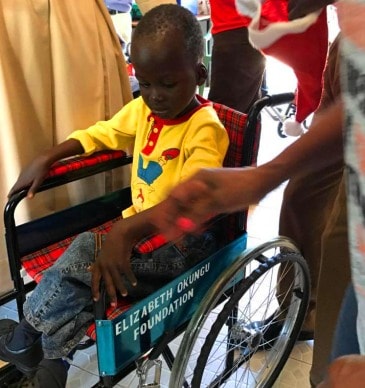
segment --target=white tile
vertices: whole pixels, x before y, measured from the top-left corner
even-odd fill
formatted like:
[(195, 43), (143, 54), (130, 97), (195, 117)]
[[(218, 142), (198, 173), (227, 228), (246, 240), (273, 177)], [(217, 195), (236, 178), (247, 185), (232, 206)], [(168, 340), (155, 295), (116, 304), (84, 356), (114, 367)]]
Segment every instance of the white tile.
[(274, 388), (310, 388), (309, 373), (310, 369), (310, 365), (293, 359), (289, 358), (285, 366), (273, 387)]
[(306, 363), (310, 365), (312, 364), (313, 346), (313, 340), (311, 341), (298, 341), (292, 352), (290, 356), (291, 359), (299, 361)]

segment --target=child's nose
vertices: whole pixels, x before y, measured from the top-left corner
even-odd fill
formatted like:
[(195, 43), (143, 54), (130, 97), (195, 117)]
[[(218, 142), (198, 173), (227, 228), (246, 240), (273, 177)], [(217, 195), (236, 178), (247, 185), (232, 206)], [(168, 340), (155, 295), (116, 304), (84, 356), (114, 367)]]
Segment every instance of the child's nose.
[(157, 89), (153, 89), (151, 93), (151, 97), (153, 100), (154, 101), (161, 101), (163, 98), (163, 96), (161, 92)]

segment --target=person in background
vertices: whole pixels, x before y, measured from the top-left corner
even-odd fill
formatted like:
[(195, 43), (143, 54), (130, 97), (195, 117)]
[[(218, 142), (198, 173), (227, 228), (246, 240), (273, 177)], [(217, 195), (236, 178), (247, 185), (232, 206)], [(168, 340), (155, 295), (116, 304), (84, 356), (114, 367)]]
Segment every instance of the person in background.
[(248, 26), (251, 19), (241, 15), (236, 11), (235, 0), (210, 0), (210, 7), (212, 27), (211, 31), (213, 39), (213, 44), (211, 60), (211, 74), (210, 87), (208, 99), (225, 105), (242, 112), (247, 113), (251, 106), (261, 95), (261, 87), (266, 63), (264, 55), (250, 44), (248, 37)]
[[(341, 160), (324, 168), (319, 168), (314, 171), (304, 171), (291, 178), (284, 191), (279, 226), (279, 234), (292, 238), (297, 244), (309, 266), (312, 284), (311, 291), (311, 297), (306, 320), (303, 325), (302, 330), (309, 338), (314, 336), (313, 357), (310, 375), (311, 382), (315, 387), (324, 377), (331, 349), (332, 340), (342, 298), (350, 278), (349, 257), (347, 231), (347, 220), (345, 182), (343, 178), (345, 161)], [(339, 55), (340, 37), (339, 34), (330, 47), (327, 64), (324, 74), (324, 87), (320, 105), (314, 115), (312, 122), (314, 124), (319, 115), (340, 96), (340, 59)], [(336, 278), (336, 288), (331, 287)], [(313, 130), (311, 125), (308, 130)]]
[(349, 228), (349, 246), (350, 252), (352, 281), (344, 297), (334, 339), (332, 354), (332, 360), (327, 378), (320, 388), (333, 388), (342, 387), (357, 388), (364, 386), (365, 368), (365, 252), (364, 248), (365, 234), (365, 223), (364, 200), (365, 192), (364, 165), (363, 161), (365, 144), (365, 117), (364, 102), (365, 89), (362, 81), (365, 77), (364, 65), (365, 61), (364, 26), (362, 22), (365, 16), (365, 2), (361, 0), (343, 0), (336, 3), (342, 36), (341, 49), (341, 83), (345, 117), (345, 131), (344, 138), (347, 187), (347, 197)]
[(282, 183), (298, 174), (303, 174), (326, 168), (336, 163), (340, 163), (342, 158), (342, 106), (341, 101), (337, 101), (323, 112), (312, 125), (311, 129), (271, 161), (255, 168), (241, 168), (203, 169), (198, 172), (190, 179), (173, 189), (168, 198), (154, 209), (155, 215), (151, 214), (148, 222), (154, 224), (166, 238), (173, 241), (185, 233), (197, 233), (207, 220), (216, 215), (247, 209), (250, 205), (257, 204), (268, 193)]
[(129, 48), (131, 43), (132, 35), (132, 10), (133, 0), (104, 0), (112, 19), (115, 30), (120, 40), (121, 48), (126, 60), (131, 90), (134, 98), (138, 97), (140, 95), (139, 86), (138, 82), (134, 75), (133, 71), (133, 67), (130, 63), (129, 52)]
[(132, 7), (134, 3), (138, 6), (138, 8), (143, 14), (147, 12), (154, 7), (162, 4), (171, 3), (177, 3), (173, 0), (108, 0), (104, 0), (110, 14), (116, 31), (118, 35), (122, 42), (122, 45), (124, 52), (131, 42), (132, 34)]
[[(309, 338), (314, 336), (313, 357), (310, 375), (311, 385), (315, 386), (323, 380), (331, 351), (331, 345), (341, 301), (350, 278), (349, 253), (347, 231), (347, 219), (344, 168), (344, 160), (339, 160), (323, 168), (299, 173), (291, 178), (284, 192), (279, 225), (279, 234), (292, 238), (298, 245), (309, 266), (312, 284), (311, 291), (311, 299), (306, 318), (303, 324), (302, 331)], [(313, 122), (341, 95), (340, 82), (340, 35), (338, 35), (330, 47), (323, 79), (323, 89), (320, 104), (313, 118)], [(315, 1), (309, 0), (288, 0), (289, 19), (294, 20), (316, 11), (333, 2), (326, 0)], [(336, 278), (336, 289), (331, 285)]]
[[(349, 272), (345, 196), (342, 181), (344, 162), (340, 161), (323, 169), (319, 168), (315, 171), (302, 171), (291, 178), (284, 192), (280, 215), (279, 234), (292, 238), (297, 244), (308, 264), (311, 276), (311, 298), (309, 308), (298, 339), (303, 340), (315, 339), (311, 372), (311, 382), (320, 382), (323, 378), (330, 351), (334, 328), (343, 294), (350, 276)], [(305, 54), (297, 63), (293, 58), (293, 47), (286, 50), (284, 41), (276, 42), (271, 51), (269, 46), (263, 50), (274, 55), (279, 53), (281, 59), (290, 63), (298, 78), (298, 88), (301, 92), (297, 107), (296, 112), (301, 118), (304, 111), (308, 112), (308, 107), (314, 109), (319, 104), (313, 120), (340, 95), (339, 78), (339, 57), (338, 53), (339, 37), (332, 45), (327, 58), (327, 66), (324, 73), (324, 85), (322, 85), (322, 74), (328, 47), (326, 13), (324, 9), (328, 2), (307, 0), (305, 1), (288, 1), (289, 25), (295, 23), (297, 19), (314, 12), (321, 12), (315, 26), (311, 26), (306, 37), (293, 34), (288, 39), (297, 39), (300, 50), (300, 55)], [(254, 7), (245, 7), (249, 3), (244, 0), (236, 0), (238, 11), (255, 16)], [(279, 322), (265, 333), (265, 341), (273, 340), (281, 327)], [(280, 300), (280, 290), (290, 285), (291, 279), (287, 277), (281, 283), (278, 292), (279, 304), (285, 307), (285, 302)], [(306, 75), (301, 63), (312, 64), (312, 71)], [(331, 282), (337, 274), (337, 288), (332, 291)], [(253, 35), (254, 42), (264, 40), (262, 35)], [(307, 47), (299, 46), (300, 39), (306, 39)], [(256, 32), (256, 26), (249, 25), (249, 33)], [(342, 252), (335, 265), (333, 255)], [(342, 270), (339, 274), (335, 268), (342, 262)], [(266, 38), (274, 32), (268, 28)], [(310, 104), (303, 96), (311, 96)], [(264, 16), (269, 14), (269, 8), (265, 8)], [(341, 186), (341, 195), (338, 195)], [(330, 299), (328, 293), (332, 293)], [(339, 199), (335, 202), (337, 195)]]
[(122, 45), (124, 52), (129, 44), (130, 44), (132, 36), (132, 21), (131, 12), (133, 0), (104, 0), (110, 14), (116, 31), (118, 35), (122, 42)]
[(135, 243), (152, 233), (151, 225), (144, 221), (150, 210), (164, 198), (173, 186), (186, 179), (200, 167), (221, 167), (229, 142), (228, 135), (211, 103), (196, 96), (196, 88), (206, 80), (207, 71), (202, 62), (203, 52), (203, 37), (199, 23), (194, 15), (185, 8), (171, 4), (156, 7), (144, 15), (136, 28), (131, 48), (131, 57), (141, 89), (141, 96), (126, 105), (108, 121), (100, 121), (89, 128), (73, 132), (66, 141), (42, 153), (22, 171), (10, 194), (30, 185), (27, 197), (32, 198), (53, 163), (59, 159), (78, 154), (88, 154), (105, 149), (125, 149), (133, 146), (133, 157), (131, 185), (132, 205), (123, 211), (123, 219), (116, 222), (109, 233), (104, 235), (88, 232), (80, 234), (51, 268), (44, 272), (42, 279), (24, 304), (24, 318), (9, 334), (0, 336), (0, 359), (14, 363), (18, 369), (26, 373), (35, 373), (35, 380), (41, 388), (64, 387), (67, 379), (67, 366), (63, 360), (75, 347), (84, 336), (88, 327), (94, 321), (93, 298), (98, 298), (101, 276), (104, 281), (112, 306), (116, 305), (117, 294), (138, 299), (146, 296), (217, 250), (217, 235), (210, 230), (197, 237), (189, 236), (175, 245), (166, 245), (151, 253), (147, 259), (134, 251)]

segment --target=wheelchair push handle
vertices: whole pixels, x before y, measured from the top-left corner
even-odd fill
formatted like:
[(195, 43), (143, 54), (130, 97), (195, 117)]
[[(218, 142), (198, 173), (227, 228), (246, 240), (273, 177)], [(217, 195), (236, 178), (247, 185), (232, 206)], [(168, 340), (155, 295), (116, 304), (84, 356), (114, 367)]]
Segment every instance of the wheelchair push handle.
[(259, 112), (265, 107), (270, 107), (289, 103), (294, 101), (295, 95), (295, 94), (291, 92), (287, 92), (289, 93), (283, 93), (271, 95), (267, 95), (260, 99), (255, 102), (252, 106), (248, 114), (249, 118), (252, 117), (256, 117)]
[(291, 92), (287, 93), (284, 93), (272, 95), (267, 95), (266, 97), (268, 98), (267, 105), (268, 106), (274, 106), (289, 103), (293, 101), (295, 97), (295, 94)]

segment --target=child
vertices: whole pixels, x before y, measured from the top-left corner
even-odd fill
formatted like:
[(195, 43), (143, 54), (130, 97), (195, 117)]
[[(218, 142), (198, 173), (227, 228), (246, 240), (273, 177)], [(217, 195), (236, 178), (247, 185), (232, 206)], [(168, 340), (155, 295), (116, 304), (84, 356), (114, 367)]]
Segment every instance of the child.
[[(88, 154), (104, 149), (125, 149), (134, 144), (131, 184), (133, 205), (123, 212), (124, 219), (118, 222), (107, 235), (99, 252), (100, 236), (87, 232), (78, 236), (68, 249), (50, 269), (44, 273), (43, 278), (24, 305), (24, 320), (8, 335), (0, 337), (0, 358), (15, 364), (19, 370), (31, 375), (36, 370), (35, 379), (40, 387), (62, 387), (66, 384), (67, 370), (62, 358), (68, 355), (82, 338), (93, 319), (92, 308), (93, 297), (97, 300), (100, 280), (102, 276), (112, 305), (116, 302), (116, 294), (142, 296), (134, 272), (148, 274), (148, 264), (132, 256), (133, 247), (138, 240), (155, 231), (146, 219), (153, 206), (163, 200), (174, 185), (190, 176), (201, 167), (221, 167), (228, 145), (228, 136), (210, 103), (198, 99), (195, 94), (197, 86), (205, 82), (207, 72), (201, 61), (203, 56), (203, 38), (198, 21), (189, 11), (182, 7), (170, 4), (158, 6), (146, 14), (135, 29), (131, 50), (131, 57), (142, 95), (128, 104), (109, 121), (99, 122), (85, 130), (78, 130), (71, 134), (67, 140), (36, 158), (20, 175), (10, 194), (29, 184), (28, 198), (32, 197), (52, 164), (59, 159), (78, 154)], [(198, 261), (205, 258), (215, 249), (214, 238), (209, 231), (198, 237), (192, 236), (160, 252), (162, 278), (166, 272), (176, 275), (175, 257), (186, 258), (193, 252)]]

